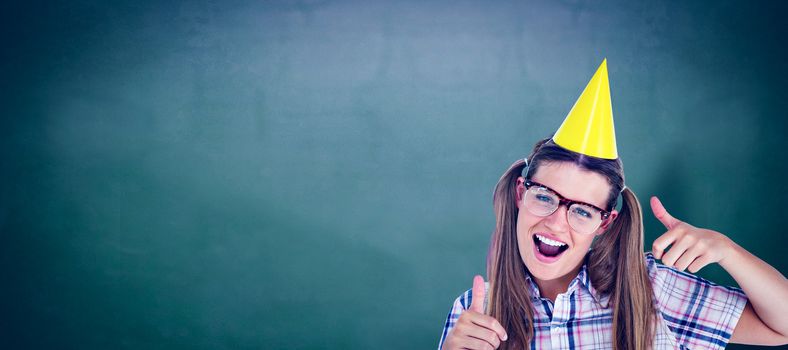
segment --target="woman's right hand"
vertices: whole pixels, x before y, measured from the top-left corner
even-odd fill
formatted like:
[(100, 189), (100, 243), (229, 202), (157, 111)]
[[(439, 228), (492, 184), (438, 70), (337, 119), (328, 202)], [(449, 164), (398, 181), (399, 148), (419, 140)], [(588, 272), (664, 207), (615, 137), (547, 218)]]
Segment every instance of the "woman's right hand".
[(501, 341), (507, 340), (507, 335), (505, 330), (495, 318), (484, 314), (484, 310), (485, 290), (484, 281), (481, 276), (477, 275), (473, 279), (472, 298), (472, 302), (470, 308), (462, 312), (454, 327), (447, 336), (443, 349), (447, 350), (462, 349), (485, 349), (489, 350), (496, 349), (500, 346)]

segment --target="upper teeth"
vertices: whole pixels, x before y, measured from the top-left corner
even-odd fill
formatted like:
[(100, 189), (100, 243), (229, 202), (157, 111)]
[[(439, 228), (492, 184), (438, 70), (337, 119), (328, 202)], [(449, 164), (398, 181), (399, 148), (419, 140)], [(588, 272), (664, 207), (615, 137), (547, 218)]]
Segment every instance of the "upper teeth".
[(536, 234), (536, 237), (542, 242), (549, 245), (558, 247), (566, 245), (565, 243), (549, 239), (549, 238)]

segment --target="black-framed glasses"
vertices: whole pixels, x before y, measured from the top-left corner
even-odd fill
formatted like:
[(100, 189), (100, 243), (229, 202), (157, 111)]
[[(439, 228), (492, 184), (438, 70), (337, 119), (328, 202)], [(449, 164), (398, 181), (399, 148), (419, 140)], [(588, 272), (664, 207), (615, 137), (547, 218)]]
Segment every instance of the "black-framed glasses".
[(531, 213), (538, 216), (545, 217), (551, 215), (562, 205), (567, 206), (567, 221), (574, 230), (581, 233), (591, 234), (610, 216), (610, 212), (588, 203), (577, 201), (569, 200), (550, 188), (546, 186), (530, 180), (526, 180), (525, 185), (526, 191), (524, 201), (525, 208)]

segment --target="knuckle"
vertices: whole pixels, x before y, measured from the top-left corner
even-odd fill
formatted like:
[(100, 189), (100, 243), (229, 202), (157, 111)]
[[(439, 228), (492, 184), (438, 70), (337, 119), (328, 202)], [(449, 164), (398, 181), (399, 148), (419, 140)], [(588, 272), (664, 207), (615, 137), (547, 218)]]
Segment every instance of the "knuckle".
[(497, 335), (494, 335), (492, 339), (491, 338), (491, 343), (493, 346), (493, 347), (497, 349), (500, 345), (500, 340)]
[(479, 349), (483, 349), (486, 345), (490, 345), (485, 342), (485, 341), (475, 338), (473, 340), (469, 342), (473, 349), (474, 348)]
[(499, 340), (497, 335), (498, 334), (493, 331), (490, 331), (486, 332), (486, 340), (495, 347), (497, 347), (499, 344)]

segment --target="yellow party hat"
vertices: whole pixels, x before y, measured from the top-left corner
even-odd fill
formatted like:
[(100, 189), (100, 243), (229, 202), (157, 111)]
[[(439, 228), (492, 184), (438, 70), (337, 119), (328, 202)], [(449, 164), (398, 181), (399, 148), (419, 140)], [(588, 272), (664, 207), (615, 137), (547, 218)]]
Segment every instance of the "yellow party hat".
[(606, 59), (605, 58), (586, 87), (553, 137), (553, 141), (560, 146), (569, 150), (590, 156), (608, 159), (618, 159), (612, 111)]

